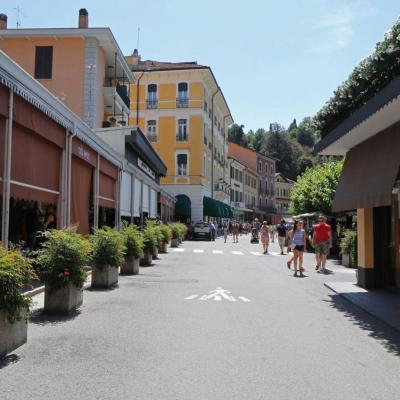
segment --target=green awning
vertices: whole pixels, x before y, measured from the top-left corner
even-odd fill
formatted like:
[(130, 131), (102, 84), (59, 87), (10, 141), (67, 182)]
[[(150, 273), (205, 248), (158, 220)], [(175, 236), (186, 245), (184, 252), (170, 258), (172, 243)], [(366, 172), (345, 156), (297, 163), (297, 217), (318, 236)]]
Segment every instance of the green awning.
[(176, 196), (175, 211), (175, 216), (177, 217), (190, 218), (191, 216), (191, 201), (189, 197), (185, 195), (178, 195)]
[(204, 196), (203, 201), (203, 212), (204, 216), (216, 217), (227, 218), (232, 218), (233, 216), (233, 212), (230, 206), (220, 201), (211, 198), (206, 196)]

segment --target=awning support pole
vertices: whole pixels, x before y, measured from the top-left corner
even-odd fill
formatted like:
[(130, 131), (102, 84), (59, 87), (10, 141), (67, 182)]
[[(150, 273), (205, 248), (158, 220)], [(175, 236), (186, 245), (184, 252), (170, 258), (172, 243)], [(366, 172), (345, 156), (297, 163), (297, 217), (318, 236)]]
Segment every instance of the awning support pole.
[(13, 118), (13, 99), (14, 93), (10, 88), (9, 92), (8, 111), (8, 117), (6, 121), (6, 131), (5, 144), (4, 165), (3, 190), (3, 201), (2, 224), (2, 242), (4, 247), (8, 249), (9, 230), (10, 198), (10, 188), (11, 172), (12, 150), (12, 140)]

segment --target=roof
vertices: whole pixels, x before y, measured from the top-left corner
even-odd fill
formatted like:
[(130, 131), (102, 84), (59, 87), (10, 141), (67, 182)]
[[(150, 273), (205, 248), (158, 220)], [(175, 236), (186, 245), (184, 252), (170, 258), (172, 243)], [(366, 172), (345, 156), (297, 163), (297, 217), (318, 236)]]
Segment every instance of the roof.
[(244, 147), (232, 142), (228, 142), (228, 156), (235, 159), (247, 167), (257, 172), (257, 153), (254, 151)]
[(10, 29), (0, 30), (0, 39), (9, 38), (49, 37), (59, 38), (72, 37), (91, 38), (95, 37), (99, 41), (99, 45), (103, 48), (106, 54), (107, 62), (113, 64), (115, 52), (120, 63), (121, 70), (116, 72), (121, 74), (117, 77), (121, 77), (122, 71), (126, 77), (131, 83), (135, 83), (135, 78), (120, 48), (110, 28), (106, 27), (92, 28), (39, 28), (17, 29)]
[(148, 60), (143, 61), (139, 60), (138, 64), (130, 66), (132, 71), (153, 71), (176, 70), (199, 69), (208, 69), (208, 66), (199, 65), (196, 61), (182, 62), (164, 62), (160, 61)]
[(275, 173), (275, 177), (278, 177), (279, 176), (287, 182), (285, 183), (293, 184), (297, 183), (296, 182), (288, 178), (281, 173), (280, 172), (276, 172), (278, 173)]

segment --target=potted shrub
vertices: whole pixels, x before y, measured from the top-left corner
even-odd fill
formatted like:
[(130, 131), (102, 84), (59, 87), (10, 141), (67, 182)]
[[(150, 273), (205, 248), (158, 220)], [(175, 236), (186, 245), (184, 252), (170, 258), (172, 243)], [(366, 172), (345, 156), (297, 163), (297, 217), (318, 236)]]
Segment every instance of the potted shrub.
[(186, 232), (187, 229), (185, 225), (181, 223), (178, 223), (177, 226), (178, 226), (179, 234), (179, 241), (182, 242), (183, 242), (185, 238)]
[(0, 357), (2, 357), (24, 344), (27, 340), (27, 321), (32, 300), (22, 294), (21, 289), (25, 283), (37, 278), (33, 270), (30, 260), (22, 256), (19, 250), (11, 250), (7, 252), (4, 248), (0, 248), (0, 347)]
[(45, 241), (38, 253), (37, 262), (40, 266), (40, 270), (39, 274), (41, 279), (45, 284), (44, 313), (57, 314), (69, 315), (83, 304), (83, 285), (86, 279), (86, 272), (85, 268), (88, 264), (90, 260), (91, 246), (89, 240), (77, 233), (72, 229), (66, 229), (64, 230), (52, 230), (44, 232)]
[(172, 233), (171, 229), (168, 225), (164, 224), (158, 225), (163, 238), (163, 239), (159, 248), (160, 253), (167, 253), (167, 246), (170, 241), (172, 237)]
[(342, 264), (347, 267), (357, 267), (357, 232), (352, 229), (348, 229), (343, 232), (343, 234), (341, 242)]
[(154, 228), (153, 230), (151, 226), (147, 225), (143, 232), (144, 248), (144, 252), (143, 256), (140, 261), (140, 265), (144, 266), (148, 266), (152, 265), (153, 253), (154, 255), (157, 249), (157, 239), (155, 235)]
[(171, 225), (172, 238), (171, 241), (171, 247), (178, 247), (179, 245), (180, 230), (179, 229), (178, 224), (175, 223)]
[(139, 273), (139, 265), (140, 259), (143, 255), (143, 250), (144, 244), (142, 235), (139, 231), (137, 227), (131, 224), (124, 224), (122, 231), (122, 235), (124, 239), (126, 250), (125, 261), (121, 267), (121, 274), (130, 275), (135, 275)]
[(147, 221), (146, 224), (153, 232), (153, 234), (156, 240), (156, 245), (152, 252), (153, 259), (159, 259), (158, 255), (159, 253), (159, 249), (162, 244), (164, 238), (160, 228), (160, 225), (155, 223), (154, 221)]
[(92, 237), (93, 245), (93, 265), (91, 286), (94, 288), (109, 288), (118, 283), (118, 268), (123, 264), (126, 249), (122, 234), (114, 229), (107, 227), (97, 229)]

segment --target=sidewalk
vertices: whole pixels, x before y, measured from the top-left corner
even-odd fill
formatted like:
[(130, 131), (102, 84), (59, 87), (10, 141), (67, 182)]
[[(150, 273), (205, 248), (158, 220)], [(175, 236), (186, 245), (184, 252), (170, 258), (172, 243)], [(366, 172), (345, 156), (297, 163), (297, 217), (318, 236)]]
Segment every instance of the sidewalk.
[(324, 285), (336, 293), (362, 309), (368, 313), (386, 324), (400, 333), (400, 293), (395, 290), (388, 289), (386, 290), (367, 290), (359, 287), (353, 282), (326, 282)]

